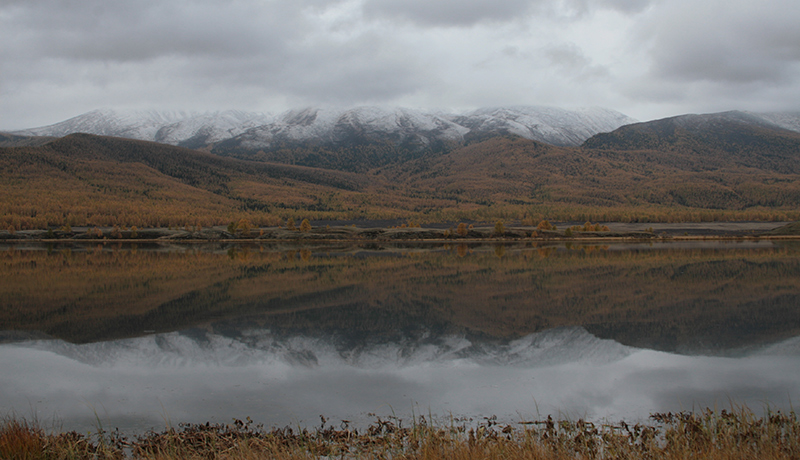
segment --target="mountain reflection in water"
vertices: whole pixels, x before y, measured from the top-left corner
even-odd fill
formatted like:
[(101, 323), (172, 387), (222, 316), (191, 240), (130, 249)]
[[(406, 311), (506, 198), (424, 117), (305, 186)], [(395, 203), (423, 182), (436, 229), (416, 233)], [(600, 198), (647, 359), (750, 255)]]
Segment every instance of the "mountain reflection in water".
[(574, 417), (640, 419), (653, 412), (741, 404), (789, 408), (800, 387), (800, 249), (790, 244), (753, 242), (596, 246), (479, 246), (279, 247), (199, 246), (19, 248), (0, 250), (0, 273), (7, 282), (0, 285), (0, 329), (7, 343), (0, 346), (0, 410), (43, 420), (58, 419), (66, 428), (93, 429), (97, 415), (105, 426), (138, 431), (180, 422), (224, 422), (249, 416), (268, 425), (316, 424), (319, 415), (365, 423), (372, 413), (410, 418), (414, 414), (477, 417), (497, 415), (511, 422), (553, 414)]
[(67, 428), (93, 429), (98, 415), (104, 424), (129, 431), (141, 431), (180, 421), (225, 423), (248, 416), (267, 425), (312, 425), (321, 414), (364, 424), (370, 420), (368, 413), (412, 418), (412, 414), (477, 417), (496, 415), (510, 422), (534, 419), (547, 413), (578, 417), (636, 420), (646, 418), (652, 411), (672, 411), (710, 406), (728, 407), (731, 400), (758, 410), (766, 403), (785, 408), (797, 398), (800, 379), (800, 339), (793, 339), (734, 358), (678, 355), (634, 348), (594, 337), (581, 328), (562, 328), (529, 335), (505, 344), (479, 344), (461, 337), (429, 337), (422, 342), (384, 343), (345, 351), (326, 339), (297, 336), (280, 338), (264, 330), (245, 331), (237, 338), (195, 331), (80, 345), (57, 341), (36, 341), (0, 346), (0, 402), (23, 416), (33, 411), (40, 420), (60, 419)]

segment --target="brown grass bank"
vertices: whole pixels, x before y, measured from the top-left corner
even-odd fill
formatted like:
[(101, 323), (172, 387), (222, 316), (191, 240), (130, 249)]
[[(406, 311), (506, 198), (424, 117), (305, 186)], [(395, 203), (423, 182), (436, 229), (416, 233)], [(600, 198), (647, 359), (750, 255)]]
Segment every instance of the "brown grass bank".
[(267, 430), (252, 423), (237, 420), (228, 425), (186, 424), (160, 432), (151, 432), (129, 439), (117, 432), (101, 431), (91, 436), (74, 432), (47, 433), (35, 424), (9, 418), (0, 425), (0, 458), (9, 459), (300, 459), (336, 458), (375, 459), (649, 459), (793, 459), (800, 457), (800, 424), (795, 413), (770, 412), (760, 417), (747, 409), (654, 414), (649, 423), (632, 425), (623, 422), (611, 424), (551, 419), (508, 425), (499, 424), (493, 419), (487, 419), (478, 424), (456, 421), (444, 424), (431, 424), (422, 416), (407, 427), (398, 419), (378, 419), (365, 429), (325, 426), (325, 418), (317, 429), (275, 428)]

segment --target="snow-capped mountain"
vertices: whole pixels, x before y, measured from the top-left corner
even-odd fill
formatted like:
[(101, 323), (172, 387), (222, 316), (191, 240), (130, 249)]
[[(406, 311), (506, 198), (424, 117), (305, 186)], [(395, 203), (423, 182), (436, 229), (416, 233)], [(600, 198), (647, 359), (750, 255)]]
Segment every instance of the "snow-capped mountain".
[(560, 146), (577, 146), (595, 134), (612, 131), (624, 125), (635, 123), (636, 120), (616, 111), (602, 108), (587, 108), (572, 110), (549, 107), (518, 106), (512, 107), (483, 108), (461, 116), (452, 117), (452, 120), (476, 133), (488, 134), (500, 132), (514, 134), (529, 139)]
[(273, 118), (267, 114), (230, 110), (228, 111), (207, 113), (195, 115), (190, 117), (162, 127), (157, 131), (154, 140), (157, 142), (195, 148), (215, 143), (238, 135), (252, 128), (268, 123)]
[[(142, 111), (96, 110), (53, 125), (13, 132), (17, 135), (58, 137), (77, 132), (145, 140), (194, 148), (219, 146), (221, 152), (231, 149), (248, 150), (264, 150), (311, 145), (327, 147), (342, 147), (371, 144), (389, 144), (409, 150), (442, 149), (469, 139), (499, 134), (511, 134), (557, 146), (578, 146), (596, 134), (609, 132), (638, 121), (621, 113), (605, 108), (586, 108), (570, 110), (541, 106), (520, 106), (485, 108), (459, 114), (401, 108), (367, 107), (349, 108), (307, 108), (290, 110), (278, 115), (233, 110), (201, 113)], [(731, 112), (758, 122), (800, 132), (800, 112)], [(703, 117), (695, 115), (689, 122)]]
[(135, 111), (121, 111), (109, 109), (98, 109), (52, 125), (14, 132), (15, 134), (31, 136), (44, 136), (59, 137), (74, 133), (85, 133), (145, 140), (155, 140), (156, 133), (163, 127), (189, 117), (189, 115), (181, 112)]
[(153, 141), (196, 148), (223, 143), (225, 148), (258, 150), (305, 144), (328, 146), (345, 146), (351, 144), (389, 143), (408, 149), (438, 148), (462, 142), (470, 135), (514, 134), (530, 139), (557, 145), (578, 145), (596, 133), (610, 131), (636, 120), (611, 110), (598, 108), (571, 110), (548, 107), (519, 106), (481, 109), (464, 114), (450, 114), (404, 108), (359, 107), (346, 109), (308, 108), (288, 111), (276, 116), (261, 113), (230, 111), (191, 114), (180, 112), (96, 110), (53, 125), (14, 132), (19, 135), (56, 137), (78, 132)]
[(102, 109), (89, 112), (53, 125), (14, 132), (19, 135), (59, 137), (74, 133), (85, 133), (159, 142), (175, 145), (186, 145), (192, 147), (209, 144), (238, 135), (246, 130), (269, 122), (273, 118), (267, 114), (238, 111), (229, 111), (198, 113), (153, 111), (124, 111), (109, 109)]
[(311, 142), (320, 145), (344, 145), (350, 143), (358, 144), (387, 141), (408, 146), (426, 147), (436, 142), (449, 141), (461, 142), (469, 129), (459, 125), (439, 115), (403, 108), (358, 107), (351, 109), (331, 109), (309, 108), (287, 111), (272, 122), (250, 130), (245, 133), (230, 140), (228, 145), (248, 149), (267, 149), (280, 145)]

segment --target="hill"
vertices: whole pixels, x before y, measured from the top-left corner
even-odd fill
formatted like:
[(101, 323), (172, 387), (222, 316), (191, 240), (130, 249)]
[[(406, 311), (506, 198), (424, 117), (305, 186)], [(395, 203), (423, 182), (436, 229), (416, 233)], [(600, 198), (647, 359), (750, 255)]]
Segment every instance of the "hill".
[(59, 137), (74, 133), (84, 133), (152, 141), (214, 152), (218, 155), (350, 171), (365, 172), (372, 168), (451, 150), (474, 140), (501, 134), (511, 134), (552, 144), (576, 146), (594, 134), (611, 130), (636, 120), (609, 109), (593, 108), (570, 110), (551, 107), (516, 106), (481, 109), (461, 114), (393, 107), (320, 108), (314, 107), (290, 110), (278, 115), (236, 111), (229, 111), (194, 114), (177, 112), (97, 110), (48, 126), (18, 131), (15, 135)]
[(617, 150), (585, 147), (578, 149), (551, 146), (515, 137), (497, 137), (467, 146), (436, 158), (423, 159), (385, 169), (390, 180), (403, 183), (412, 189), (494, 207), (522, 207), (561, 220), (603, 220), (688, 221), (725, 219), (736, 214), (742, 219), (763, 219), (778, 211), (790, 211), (800, 204), (800, 177), (795, 173), (800, 153), (800, 137), (779, 132), (774, 138), (763, 131), (764, 140), (774, 139), (785, 149), (780, 153), (753, 153), (747, 148), (732, 152), (720, 147), (709, 147), (703, 151), (643, 150)]
[(736, 166), (793, 174), (800, 172), (800, 133), (786, 129), (759, 116), (742, 112), (726, 112), (717, 114), (695, 115), (686, 115), (643, 123), (637, 123), (621, 127), (610, 133), (599, 134), (592, 137), (583, 144), (583, 148), (616, 151), (652, 151), (661, 153), (665, 160), (678, 159), (695, 169), (711, 169), (727, 167), (733, 162)]
[(151, 226), (216, 225), (247, 217), (262, 225), (276, 222), (275, 211), (312, 207), (319, 195), (358, 191), (365, 188), (367, 180), (352, 174), (288, 165), (248, 162), (156, 143), (75, 133), (39, 147), (0, 148), (0, 192), (4, 197), (0, 210), (2, 228), (42, 228), (65, 225), (75, 226), (96, 225)]
[(376, 156), (380, 149), (349, 144), (343, 157), (332, 156), (323, 149), (299, 148), (294, 151), (327, 163), (323, 168), (293, 164), (299, 157), (274, 158), (270, 161), (245, 160), (151, 142), (82, 134), (71, 135), (37, 147), (0, 148), (0, 192), (6, 197), (0, 205), (0, 228), (43, 228), (68, 224), (74, 226), (154, 226), (219, 225), (245, 218), (260, 226), (288, 219), (349, 220), (406, 219), (425, 222), (520, 220), (535, 224), (541, 219), (568, 221), (621, 221), (800, 220), (800, 134), (745, 113), (731, 113), (681, 117), (625, 126), (610, 133), (592, 137), (580, 147), (554, 146), (510, 134), (474, 138), (437, 153), (395, 157), (382, 163), (361, 162), (359, 172), (341, 171), (355, 153)]
[(56, 139), (55, 137), (27, 136), (18, 135), (0, 132), (0, 147), (12, 147), (35, 146), (43, 145)]

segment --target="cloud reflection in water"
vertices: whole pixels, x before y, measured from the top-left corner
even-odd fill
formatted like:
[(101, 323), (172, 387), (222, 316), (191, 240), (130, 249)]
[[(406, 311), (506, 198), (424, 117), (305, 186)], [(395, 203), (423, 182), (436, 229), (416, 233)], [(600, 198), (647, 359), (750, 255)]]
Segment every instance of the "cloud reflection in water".
[(509, 422), (549, 415), (637, 420), (655, 411), (672, 411), (710, 406), (728, 407), (731, 401), (759, 410), (766, 404), (788, 408), (790, 399), (797, 400), (800, 377), (800, 340), (794, 339), (739, 357), (684, 356), (630, 347), (594, 337), (581, 328), (563, 328), (533, 334), (506, 344), (474, 343), (462, 337), (429, 337), (424, 341), (376, 344), (353, 349), (337, 348), (335, 339), (296, 337), (281, 339), (266, 331), (250, 330), (235, 339), (205, 332), (174, 333), (79, 346), (60, 341), (36, 341), (0, 346), (0, 397), (3, 412), (63, 422), (65, 429), (94, 430), (96, 413), (106, 428), (117, 427), (125, 431), (142, 431), (180, 422), (226, 422), (248, 416), (267, 425), (316, 425), (319, 415), (365, 423), (371, 413), (411, 418), (411, 413), (476, 417), (496, 415)]

